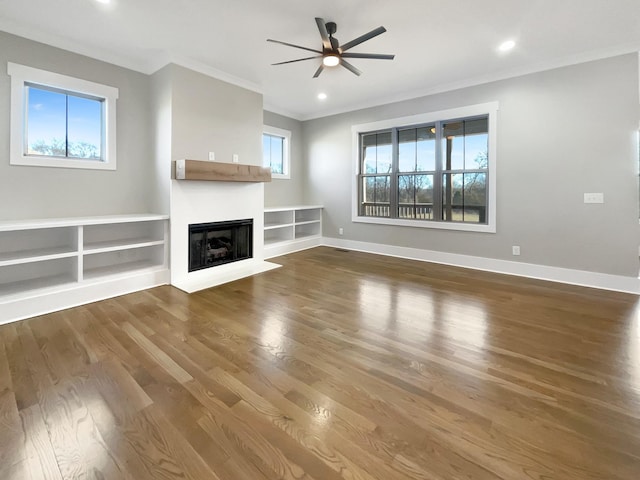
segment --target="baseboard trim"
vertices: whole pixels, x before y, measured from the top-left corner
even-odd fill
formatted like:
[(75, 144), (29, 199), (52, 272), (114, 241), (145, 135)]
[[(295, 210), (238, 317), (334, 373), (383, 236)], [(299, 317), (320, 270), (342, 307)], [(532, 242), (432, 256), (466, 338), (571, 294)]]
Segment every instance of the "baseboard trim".
[(326, 237), (322, 237), (322, 244), (327, 246), (408, 259), (435, 263), (516, 276), (600, 289), (640, 295), (640, 280), (636, 278), (533, 264), (451, 253), (373, 243)]
[(269, 246), (264, 246), (264, 258), (267, 259), (311, 248), (322, 245), (322, 237), (315, 237), (279, 243)]
[(152, 271), (111, 277), (97, 281), (82, 282), (74, 286), (39, 294), (28, 294), (18, 299), (0, 303), (0, 325), (9, 323), (70, 308), (151, 288), (169, 283), (170, 277), (169, 270), (163, 268)]

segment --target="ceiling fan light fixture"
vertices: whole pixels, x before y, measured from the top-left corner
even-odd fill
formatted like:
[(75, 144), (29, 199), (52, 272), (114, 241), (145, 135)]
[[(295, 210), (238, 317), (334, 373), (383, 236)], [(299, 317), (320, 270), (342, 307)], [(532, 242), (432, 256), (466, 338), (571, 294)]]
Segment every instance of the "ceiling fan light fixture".
[(324, 66), (331, 67), (337, 66), (340, 62), (340, 57), (337, 55), (333, 54), (329, 54), (324, 56), (322, 61)]
[(498, 50), (501, 52), (507, 52), (513, 49), (514, 48), (516, 44), (514, 40), (508, 40), (499, 45)]
[(317, 17), (315, 19), (322, 41), (322, 49), (316, 49), (272, 39), (267, 39), (267, 41), (315, 53), (318, 55), (275, 63), (271, 65), (281, 65), (294, 63), (321, 58), (321, 63), (312, 78), (316, 78), (323, 72), (326, 67), (335, 67), (339, 65), (348, 70), (356, 76), (360, 76), (362, 72), (348, 61), (353, 58), (358, 59), (376, 59), (393, 60), (396, 55), (388, 54), (354, 53), (348, 52), (351, 48), (361, 44), (387, 31), (381, 26), (344, 44), (340, 45), (339, 40), (332, 35), (337, 31), (337, 25), (333, 22), (326, 22), (323, 18)]

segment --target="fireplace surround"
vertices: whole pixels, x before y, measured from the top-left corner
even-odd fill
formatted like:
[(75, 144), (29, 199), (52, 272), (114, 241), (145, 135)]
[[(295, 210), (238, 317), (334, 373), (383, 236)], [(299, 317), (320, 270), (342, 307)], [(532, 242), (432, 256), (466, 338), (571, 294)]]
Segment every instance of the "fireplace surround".
[(253, 219), (241, 219), (243, 220), (226, 221), (207, 223), (189, 224), (188, 229), (189, 238), (188, 271), (191, 272), (251, 258), (253, 257)]

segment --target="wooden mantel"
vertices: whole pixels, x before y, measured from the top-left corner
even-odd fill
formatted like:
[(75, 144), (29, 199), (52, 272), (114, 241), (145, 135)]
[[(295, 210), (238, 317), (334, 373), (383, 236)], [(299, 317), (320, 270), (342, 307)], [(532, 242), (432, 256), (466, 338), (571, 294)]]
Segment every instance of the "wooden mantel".
[(182, 180), (215, 181), (238, 182), (271, 182), (271, 169), (267, 167), (233, 163), (223, 163), (210, 161), (206, 161), (182, 159), (175, 161), (175, 179)]

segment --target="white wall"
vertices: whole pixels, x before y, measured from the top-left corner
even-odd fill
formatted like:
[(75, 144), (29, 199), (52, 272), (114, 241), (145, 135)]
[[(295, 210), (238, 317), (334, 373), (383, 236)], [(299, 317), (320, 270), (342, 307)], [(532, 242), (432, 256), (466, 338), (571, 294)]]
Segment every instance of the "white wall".
[(170, 185), (172, 170), (172, 86), (171, 64), (152, 74), (150, 81), (152, 128), (154, 163), (154, 167), (151, 173), (153, 180), (152, 201), (154, 206), (154, 210), (160, 213), (169, 214), (170, 210)]
[[(0, 32), (0, 140), (0, 220), (136, 213), (154, 211), (153, 151), (151, 147), (149, 77), (139, 73), (2, 32)], [(19, 166), (9, 164), (9, 134), (10, 77), (6, 74), (7, 62), (12, 62), (71, 76), (119, 88), (119, 98), (117, 102), (117, 171), (111, 171)]]
[(303, 157), (303, 145), (304, 141), (302, 131), (302, 122), (294, 119), (271, 112), (265, 110), (264, 115), (264, 124), (274, 127), (287, 130), (291, 132), (290, 150), (290, 179), (279, 179), (275, 178), (270, 182), (265, 184), (265, 207), (272, 207), (298, 205), (305, 203), (305, 193), (304, 189), (306, 181), (306, 164)]
[[(344, 227), (344, 239), (507, 260), (633, 277), (638, 276), (638, 246), (640, 242), (638, 219), (638, 166), (639, 88), (637, 55), (627, 55), (558, 69), (364, 110), (303, 122), (308, 201), (325, 205), (323, 229), (325, 236), (338, 237), (338, 228)], [(351, 223), (352, 153), (351, 125), (482, 103), (499, 101), (498, 130), (497, 233), (491, 234)], [(604, 192), (605, 205), (588, 205), (583, 203), (584, 192)], [(511, 245), (521, 245), (522, 256), (516, 258), (511, 255)]]

